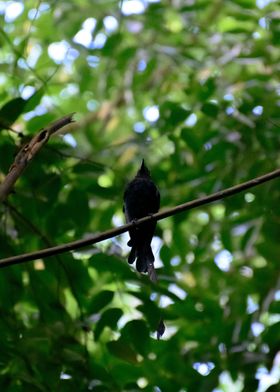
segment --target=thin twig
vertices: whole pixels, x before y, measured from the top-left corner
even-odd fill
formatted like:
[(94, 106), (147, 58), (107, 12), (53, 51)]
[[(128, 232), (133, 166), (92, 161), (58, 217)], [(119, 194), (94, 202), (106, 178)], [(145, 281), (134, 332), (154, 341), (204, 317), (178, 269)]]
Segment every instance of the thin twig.
[(158, 221), (174, 215), (187, 210), (190, 210), (233, 195), (271, 180), (280, 177), (280, 168), (274, 171), (248, 181), (201, 198), (161, 211), (153, 215), (147, 216), (138, 220), (104, 232), (95, 234), (85, 239), (80, 240), (48, 248), (33, 252), (11, 257), (0, 260), (0, 268), (25, 262), (55, 255), (71, 251), (89, 246), (121, 234), (136, 226), (139, 226), (149, 221)]
[(0, 28), (0, 32), (11, 48), (14, 53), (17, 57), (18, 59), (22, 57), (27, 67), (34, 75), (44, 86), (45, 84), (45, 80), (39, 75), (35, 69), (31, 67), (23, 56), (23, 53), (22, 53), (14, 46), (12, 41), (9, 36), (1, 26)]
[(66, 125), (73, 122), (73, 113), (63, 117), (44, 128), (37, 134), (31, 139), (31, 141), (22, 147), (16, 156), (14, 162), (11, 166), (8, 173), (3, 182), (0, 186), (0, 202), (4, 201), (12, 190), (14, 185), (28, 164), (53, 134)]

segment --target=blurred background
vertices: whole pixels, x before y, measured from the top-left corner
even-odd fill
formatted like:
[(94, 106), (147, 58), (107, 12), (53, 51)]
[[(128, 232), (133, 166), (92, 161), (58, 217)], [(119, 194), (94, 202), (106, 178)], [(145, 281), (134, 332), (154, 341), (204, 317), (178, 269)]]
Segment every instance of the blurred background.
[[(0, 208), (0, 258), (7, 257), (69, 242), (123, 224), (122, 201), (125, 185), (135, 175), (143, 157), (161, 193), (161, 207), (170, 207), (223, 189), (279, 168), (280, 116), (279, 50), (280, 34), (280, 10), (278, 1), (262, 0), (211, 1), (201, 0), (111, 0), (29, 1), (0, 1), (0, 182), (5, 177), (19, 148), (43, 127), (68, 113), (75, 112), (75, 122), (53, 137), (30, 164), (15, 186), (15, 191)], [(4, 391), (188, 391), (238, 392), (243, 391), (279, 391), (280, 367), (280, 246), (279, 180), (275, 180), (213, 204), (159, 221), (153, 244), (159, 281), (156, 286), (127, 263), (127, 234), (79, 251), (3, 269), (0, 273), (0, 389)], [(160, 341), (156, 340), (155, 331), (161, 316), (166, 323), (166, 332)]]

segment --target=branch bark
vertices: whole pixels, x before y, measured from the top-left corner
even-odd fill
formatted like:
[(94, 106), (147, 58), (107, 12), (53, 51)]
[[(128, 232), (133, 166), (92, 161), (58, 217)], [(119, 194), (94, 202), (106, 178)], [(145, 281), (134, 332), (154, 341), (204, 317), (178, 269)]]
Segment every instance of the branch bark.
[(158, 221), (182, 212), (220, 200), (256, 186), (276, 178), (280, 176), (280, 168), (274, 171), (248, 181), (201, 198), (167, 209), (160, 211), (153, 215), (142, 218), (137, 221), (100, 233), (94, 234), (88, 238), (44, 249), (34, 252), (24, 254), (12, 257), (6, 258), (0, 260), (0, 268), (22, 263), (63, 253), (92, 245), (128, 231), (130, 228), (139, 226), (151, 220), (155, 220)]
[(37, 134), (32, 138), (30, 142), (24, 145), (20, 150), (16, 156), (14, 161), (9, 170), (9, 171), (2, 184), (0, 184), (0, 202), (4, 201), (12, 190), (16, 182), (28, 164), (34, 157), (38, 152), (47, 142), (52, 135), (64, 126), (73, 122), (73, 113), (63, 117), (44, 128)]

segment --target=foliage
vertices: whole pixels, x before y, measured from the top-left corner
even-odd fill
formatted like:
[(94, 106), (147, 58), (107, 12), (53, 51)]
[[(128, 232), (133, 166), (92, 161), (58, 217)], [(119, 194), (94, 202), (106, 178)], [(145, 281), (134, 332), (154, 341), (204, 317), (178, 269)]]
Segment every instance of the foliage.
[[(50, 1), (0, 2), (0, 84), (0, 177), (4, 178), (20, 145), (52, 120), (75, 110), (78, 126), (69, 134), (54, 137), (30, 165), (18, 182), (6, 205), (1, 207), (0, 258), (69, 242), (123, 223), (122, 196), (125, 184), (134, 174), (144, 156), (161, 193), (163, 206), (172, 206), (250, 179), (274, 169), (279, 165), (279, 82), (278, 78), (280, 26), (277, 2), (245, 0), (231, 1), (130, 1), (73, 0), (56, 2)], [(3, 269), (0, 273), (1, 310), (0, 359), (0, 389), (4, 391), (137, 391), (201, 391), (266, 390), (258, 378), (273, 368), (276, 376), (270, 383), (277, 383), (277, 360), (279, 373), (280, 316), (279, 237), (279, 181), (275, 180), (246, 193), (159, 222), (155, 242), (159, 279), (159, 284), (153, 285), (126, 263), (126, 235), (89, 249)], [(156, 341), (154, 332), (162, 316), (168, 328), (162, 340)]]

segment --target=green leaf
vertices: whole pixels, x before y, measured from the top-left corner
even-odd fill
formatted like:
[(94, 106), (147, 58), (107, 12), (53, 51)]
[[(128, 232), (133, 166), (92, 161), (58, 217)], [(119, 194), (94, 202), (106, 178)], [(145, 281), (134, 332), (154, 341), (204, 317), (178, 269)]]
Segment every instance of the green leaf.
[(118, 358), (133, 364), (137, 364), (138, 363), (137, 356), (136, 352), (130, 347), (130, 345), (125, 342), (121, 340), (117, 340), (119, 341), (114, 341), (107, 343), (108, 350), (111, 351), (109, 352)]
[(161, 121), (165, 121), (165, 125), (169, 127), (174, 127), (179, 124), (186, 119), (191, 112), (190, 110), (187, 110), (177, 103), (169, 101), (165, 101), (160, 107), (160, 117)]
[(254, 24), (249, 20), (245, 21), (241, 21), (236, 18), (230, 17), (232, 16), (228, 16), (221, 19), (221, 20), (218, 27), (220, 32), (224, 33), (228, 32), (235, 33), (244, 33), (253, 31), (254, 27)]
[(189, 128), (183, 128), (181, 131), (181, 137), (189, 148), (195, 153), (199, 153), (201, 148), (201, 142), (198, 138), (196, 134), (193, 129)]
[(146, 324), (143, 320), (133, 320), (129, 322), (128, 322), (122, 330), (122, 338), (135, 349), (135, 351), (139, 353), (144, 356), (148, 351), (149, 350), (149, 346), (150, 340), (149, 331)]
[(212, 96), (216, 89), (216, 79), (212, 77), (210, 77), (204, 82), (198, 92), (198, 97), (200, 101), (204, 101), (208, 99)]
[(26, 100), (20, 97), (15, 98), (6, 103), (5, 105), (0, 108), (0, 130), (4, 128), (9, 128), (17, 119), (21, 114), (32, 110), (38, 105), (41, 99), (44, 94), (44, 90), (45, 89), (41, 88), (34, 93), (31, 97)]
[(122, 40), (122, 34), (118, 33), (112, 35), (108, 38), (107, 38), (106, 42), (103, 48), (102, 49), (102, 54), (106, 56), (111, 56), (114, 51), (119, 48)]
[(77, 189), (73, 189), (69, 194), (67, 201), (67, 206), (69, 210), (69, 216), (75, 225), (75, 229), (79, 232), (83, 231), (83, 227), (85, 227), (89, 219), (90, 213), (88, 202), (88, 198), (85, 192), (81, 191)]
[(55, 120), (55, 118), (54, 114), (50, 113), (46, 113), (46, 114), (39, 116), (34, 117), (28, 122), (27, 127), (28, 131), (33, 134), (33, 133), (37, 132), (46, 126), (50, 123)]
[(100, 273), (113, 274), (117, 274), (118, 277), (122, 277), (124, 279), (136, 279), (135, 274), (129, 267), (128, 263), (122, 259), (115, 256), (99, 253), (90, 258), (89, 265)]
[(98, 313), (101, 309), (108, 305), (112, 301), (114, 297), (114, 293), (113, 291), (105, 290), (100, 292), (95, 296), (93, 297), (90, 303), (88, 308), (88, 312), (92, 314), (94, 313)]
[(33, 94), (32, 95), (26, 102), (26, 104), (24, 108), (24, 111), (27, 112), (31, 111), (36, 108), (36, 107), (40, 102), (42, 98), (43, 97), (45, 92), (45, 88), (43, 87), (42, 87)]
[(96, 341), (98, 340), (105, 327), (109, 327), (109, 328), (114, 330), (116, 328), (118, 320), (119, 320), (123, 313), (123, 311), (119, 308), (112, 308), (105, 310), (102, 314), (100, 319), (97, 323), (94, 332), (94, 336)]
[(103, 173), (104, 173), (104, 167), (97, 163), (85, 162), (79, 162), (74, 166), (73, 171), (75, 173), (82, 175), (88, 174), (89, 175), (93, 178), (96, 178), (98, 174), (99, 175)]
[(27, 101), (20, 97), (12, 99), (3, 106), (0, 109), (0, 130), (4, 128), (9, 128), (17, 119), (24, 111)]
[(217, 117), (219, 110), (219, 108), (217, 104), (212, 102), (207, 102), (203, 104), (201, 110), (203, 113), (209, 116), (214, 118)]

